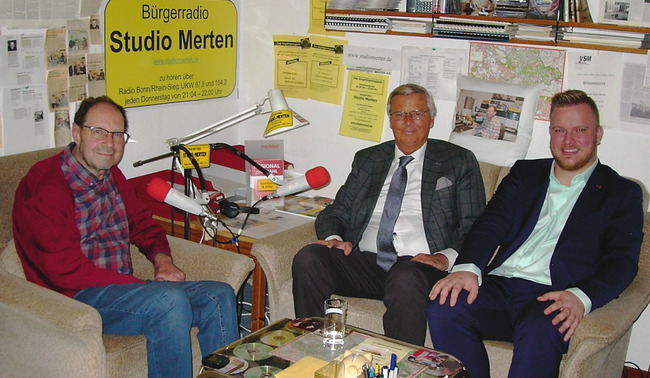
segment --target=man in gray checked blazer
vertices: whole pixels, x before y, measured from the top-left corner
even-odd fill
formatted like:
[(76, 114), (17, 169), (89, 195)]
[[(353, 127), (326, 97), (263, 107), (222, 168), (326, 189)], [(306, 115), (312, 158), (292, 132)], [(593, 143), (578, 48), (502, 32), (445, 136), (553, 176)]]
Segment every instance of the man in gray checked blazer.
[[(352, 170), (343, 186), (339, 189), (334, 202), (320, 213), (315, 224), (318, 239), (301, 249), (293, 261), (293, 289), (296, 317), (324, 316), (323, 301), (334, 293), (347, 296), (382, 299), (387, 308), (384, 318), (384, 329), (387, 336), (420, 345), (424, 343), (426, 328), (426, 310), (429, 290), (436, 281), (445, 276), (453, 264), (465, 236), (485, 205), (485, 194), (478, 164), (473, 152), (444, 141), (428, 139), (429, 130), (433, 127), (436, 109), (432, 98), (425, 88), (412, 84), (405, 84), (395, 89), (388, 98), (387, 110), (395, 140), (383, 143), (357, 152), (352, 165)], [(400, 169), (400, 158), (406, 155), (414, 157), (406, 164), (407, 178), (403, 198), (392, 234), (382, 226), (382, 216), (393, 174)], [(394, 265), (383, 268), (376, 262), (381, 238), (388, 238), (393, 255)]]

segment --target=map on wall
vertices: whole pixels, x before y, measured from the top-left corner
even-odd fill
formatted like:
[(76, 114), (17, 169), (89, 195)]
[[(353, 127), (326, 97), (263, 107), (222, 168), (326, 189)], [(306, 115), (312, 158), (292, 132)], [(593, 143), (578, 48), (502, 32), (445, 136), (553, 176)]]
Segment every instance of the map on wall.
[(540, 95), (536, 112), (536, 119), (549, 120), (551, 98), (554, 94), (562, 91), (566, 51), (557, 49), (532, 47), (526, 47), (489, 43), (471, 42), (470, 46), (469, 63), (468, 71), (470, 76), (490, 81), (515, 84), (532, 84), (543, 83), (544, 86)]

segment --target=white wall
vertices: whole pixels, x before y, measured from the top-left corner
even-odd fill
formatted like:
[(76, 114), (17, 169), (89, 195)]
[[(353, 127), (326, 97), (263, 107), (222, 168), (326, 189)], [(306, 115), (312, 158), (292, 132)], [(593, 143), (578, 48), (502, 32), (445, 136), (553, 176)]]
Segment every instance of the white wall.
[[(309, 1), (301, 0), (255, 2), (255, 6), (247, 7), (240, 12), (242, 29), (241, 45), (240, 86), (242, 103), (247, 104), (259, 101), (273, 84), (274, 75), (272, 35), (306, 35), (308, 28)], [(294, 163), (297, 170), (306, 170), (317, 165), (324, 165), (332, 174), (332, 182), (328, 187), (307, 194), (333, 197), (348, 174), (354, 153), (358, 150), (375, 143), (338, 135), (343, 107), (310, 100), (288, 99), (290, 105), (311, 122), (309, 126), (277, 136), (285, 141), (285, 158)], [(638, 178), (650, 189), (650, 170), (646, 166), (650, 156), (647, 146), (650, 146), (650, 126), (632, 125), (626, 127), (637, 132), (606, 129), (603, 142), (599, 149), (599, 155), (602, 162), (611, 166), (623, 175)], [(469, 42), (459, 40), (349, 33), (346, 38), (351, 45), (398, 49), (404, 46), (468, 48)], [(647, 311), (635, 326), (627, 358), (646, 369), (649, 363), (646, 341), (650, 335), (650, 316)], [(439, 114), (430, 136), (434, 138), (447, 139), (452, 123), (454, 108), (454, 102), (437, 101)], [(531, 144), (527, 158), (549, 157), (547, 122), (536, 121)], [(239, 128), (241, 140), (259, 139), (264, 129), (263, 119), (256, 119)], [(645, 56), (638, 54), (625, 54), (627, 59), (645, 64)], [(390, 89), (399, 85), (399, 72), (394, 72), (390, 79)], [(382, 140), (392, 139), (391, 130), (385, 127)]]

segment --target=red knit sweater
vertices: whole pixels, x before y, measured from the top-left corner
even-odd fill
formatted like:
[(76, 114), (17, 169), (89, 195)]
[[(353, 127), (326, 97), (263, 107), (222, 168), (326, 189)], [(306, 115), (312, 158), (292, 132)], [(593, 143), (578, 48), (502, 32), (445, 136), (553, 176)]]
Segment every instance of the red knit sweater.
[[(13, 231), (16, 248), (28, 280), (71, 297), (84, 288), (114, 284), (144, 282), (132, 276), (97, 267), (85, 257), (80, 248), (80, 234), (74, 219), (74, 201), (73, 194), (60, 168), (60, 153), (37, 163), (33, 166), (17, 188), (13, 210)], [(111, 173), (125, 205), (129, 225), (130, 243), (137, 245), (150, 261), (159, 252), (170, 254), (170, 248), (163, 228), (152, 219), (150, 210), (139, 201), (135, 192), (122, 173), (117, 167), (112, 167)]]

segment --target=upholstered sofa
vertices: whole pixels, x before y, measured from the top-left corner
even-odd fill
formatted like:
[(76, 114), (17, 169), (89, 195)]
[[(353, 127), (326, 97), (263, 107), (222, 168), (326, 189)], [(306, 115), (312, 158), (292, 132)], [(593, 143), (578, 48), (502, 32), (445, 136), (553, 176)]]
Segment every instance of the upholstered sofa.
[[(11, 215), (15, 191), (19, 181), (35, 162), (58, 152), (61, 148), (0, 157), (0, 368), (0, 377), (43, 376), (64, 377), (147, 377), (146, 339), (142, 336), (123, 336), (102, 334), (102, 324), (100, 314), (93, 308), (53, 291), (26, 281), (12, 238)], [(216, 280), (226, 282), (237, 291), (255, 266), (252, 259), (238, 254), (173, 237), (168, 237), (176, 264), (185, 271), (188, 280)], [(153, 279), (153, 265), (132, 245), (132, 252), (135, 275), (144, 279)], [(193, 362), (194, 374), (198, 373), (201, 357), (196, 337), (197, 329), (192, 329)]]
[[(638, 273), (632, 284), (615, 300), (603, 307), (594, 311), (583, 319), (572, 339), (568, 353), (564, 356), (561, 367), (560, 377), (620, 377), (623, 367), (633, 323), (645, 308), (650, 298), (650, 213), (645, 213), (644, 237)], [(269, 316), (271, 321), (294, 317), (292, 287), (291, 266), (293, 257), (301, 247), (316, 238), (313, 222), (260, 240), (253, 245), (252, 254), (257, 258), (267, 277)], [(385, 311), (383, 303), (378, 300), (345, 297), (349, 302), (348, 323), (360, 327), (383, 334), (382, 316)], [(486, 341), (493, 377), (506, 377), (512, 355), (512, 343), (497, 341)], [(508, 173), (509, 168), (480, 163), (487, 199), (491, 197), (500, 181)], [(648, 193), (644, 187), (644, 209), (647, 209)], [(428, 333), (425, 345), (432, 346)]]

